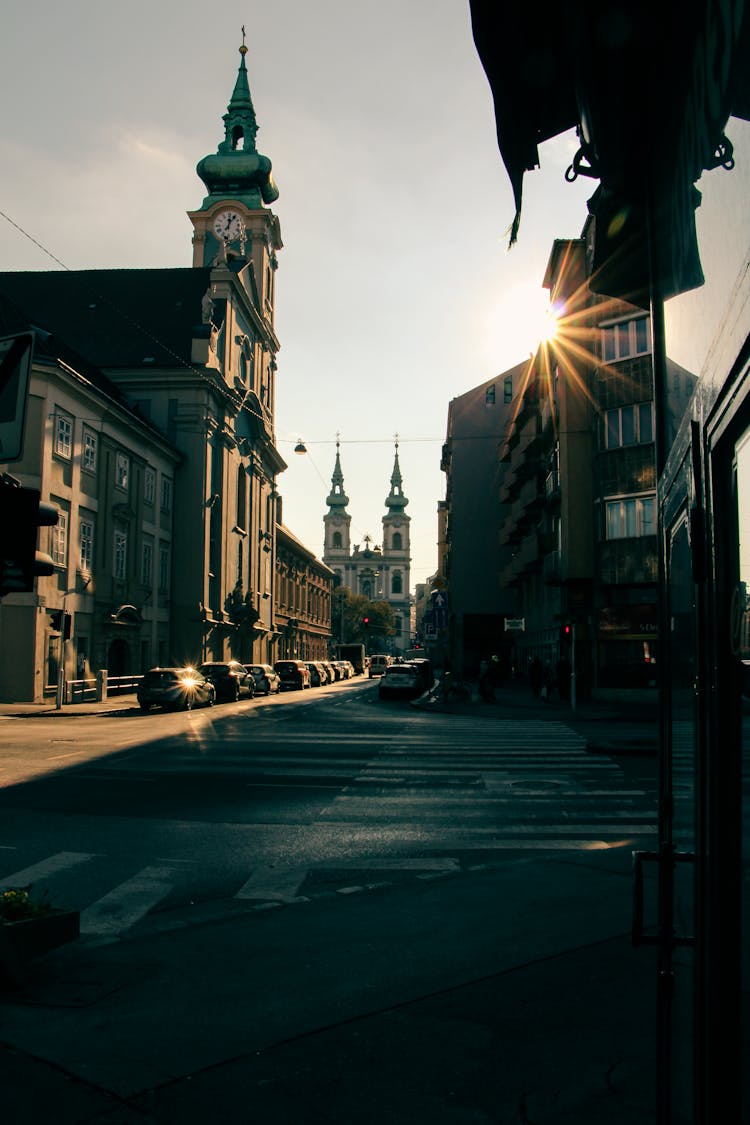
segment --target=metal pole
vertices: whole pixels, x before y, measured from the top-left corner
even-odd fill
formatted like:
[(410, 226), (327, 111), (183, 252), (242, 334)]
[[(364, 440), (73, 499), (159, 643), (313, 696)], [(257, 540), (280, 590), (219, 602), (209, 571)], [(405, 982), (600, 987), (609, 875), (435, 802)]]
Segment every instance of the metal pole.
[(64, 666), (65, 648), (66, 604), (66, 594), (63, 594), (63, 600), (60, 639), (60, 644), (56, 699), (56, 710), (62, 709), (64, 699), (65, 687), (65, 670)]
[(571, 708), (574, 713), (576, 709), (576, 625), (572, 622), (571, 629), (571, 663), (570, 686), (570, 690)]

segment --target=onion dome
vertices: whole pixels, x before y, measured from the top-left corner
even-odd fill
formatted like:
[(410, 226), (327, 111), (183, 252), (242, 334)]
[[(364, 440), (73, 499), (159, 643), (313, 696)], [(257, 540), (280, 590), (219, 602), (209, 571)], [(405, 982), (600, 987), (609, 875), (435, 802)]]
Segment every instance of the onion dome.
[(257, 208), (275, 201), (280, 193), (273, 179), (271, 160), (257, 151), (255, 144), (258, 127), (249, 88), (245, 59), (248, 49), (245, 44), (243, 27), (243, 45), (239, 48), (241, 60), (233, 93), (224, 116), (225, 135), (216, 153), (204, 157), (198, 164), (196, 170), (209, 192), (202, 205), (204, 209), (220, 199), (235, 198), (251, 208)]

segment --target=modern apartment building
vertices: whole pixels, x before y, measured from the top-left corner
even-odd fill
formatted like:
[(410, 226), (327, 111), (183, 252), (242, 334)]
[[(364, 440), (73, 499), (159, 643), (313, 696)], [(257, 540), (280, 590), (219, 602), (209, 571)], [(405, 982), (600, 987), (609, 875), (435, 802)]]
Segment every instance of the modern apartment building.
[[(589, 222), (581, 239), (556, 241), (543, 279), (558, 317), (557, 334), (538, 349), (528, 378), (519, 390), (499, 456), (507, 470), (500, 494), (508, 506), (500, 531), (500, 542), (511, 549), (511, 558), (501, 574), (501, 585), (517, 590), (523, 629), (515, 633), (515, 662), (521, 671), (535, 658), (558, 669), (563, 695), (574, 663), (578, 693), (654, 687), (654, 664), (658, 658), (655, 424), (649, 312), (637, 306), (594, 294), (588, 284), (594, 223)], [(673, 437), (694, 388), (695, 377), (669, 360), (669, 435)]]
[(498, 533), (506, 512), (505, 479), (508, 467), (499, 460), (498, 452), (512, 415), (513, 408), (531, 368), (527, 361), (453, 399), (449, 404), (445, 444), (442, 451), (441, 468), (446, 477), (445, 501), (441, 502), (441, 549), (439, 553), (439, 573), (445, 584), (443, 595), (447, 605), (447, 620), (435, 622), (437, 632), (446, 631), (453, 671), (459, 675), (477, 675), (481, 660), (493, 655), (509, 654), (509, 638), (504, 627), (505, 617), (515, 617), (517, 603), (514, 586), (499, 580), (510, 560), (511, 548), (500, 540)]

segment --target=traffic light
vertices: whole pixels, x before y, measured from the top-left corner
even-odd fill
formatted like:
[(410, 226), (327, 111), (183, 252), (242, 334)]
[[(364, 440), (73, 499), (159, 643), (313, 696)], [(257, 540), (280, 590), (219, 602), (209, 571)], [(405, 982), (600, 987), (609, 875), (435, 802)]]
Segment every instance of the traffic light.
[(370, 617), (366, 616), (363, 619), (363, 625), (366, 630), (369, 629), (369, 618)]
[(40, 493), (35, 489), (23, 487), (11, 476), (4, 474), (0, 479), (0, 598), (10, 593), (33, 591), (35, 577), (53, 575), (54, 565), (50, 556), (37, 550), (38, 530), (40, 526), (55, 526), (59, 517), (58, 509), (53, 505), (40, 501)]
[(561, 645), (570, 646), (572, 639), (572, 624), (569, 621), (560, 627), (560, 641)]

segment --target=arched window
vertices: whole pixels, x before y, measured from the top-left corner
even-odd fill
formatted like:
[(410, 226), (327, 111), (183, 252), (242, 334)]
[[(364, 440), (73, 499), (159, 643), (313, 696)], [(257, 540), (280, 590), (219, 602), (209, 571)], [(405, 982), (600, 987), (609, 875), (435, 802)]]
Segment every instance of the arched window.
[(341, 532), (337, 531), (333, 533), (332, 544), (333, 548), (342, 548), (342, 537)]
[(391, 592), (394, 594), (402, 594), (402, 577), (400, 572), (395, 572), (392, 578), (391, 587)]
[(237, 505), (236, 524), (239, 529), (247, 530), (247, 476), (244, 468), (241, 464), (238, 469), (237, 478)]
[(394, 532), (392, 538), (392, 548), (395, 550), (402, 550), (402, 536), (400, 532)]

